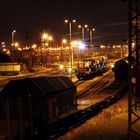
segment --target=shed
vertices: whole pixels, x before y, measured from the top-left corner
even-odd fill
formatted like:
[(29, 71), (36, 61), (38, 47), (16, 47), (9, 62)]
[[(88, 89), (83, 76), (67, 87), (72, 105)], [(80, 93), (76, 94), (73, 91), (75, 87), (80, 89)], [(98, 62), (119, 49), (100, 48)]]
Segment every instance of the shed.
[[(22, 126), (22, 130), (23, 129), (30, 127), (32, 128), (45, 127), (49, 124), (56, 121), (57, 120), (62, 118), (63, 116), (68, 115), (76, 111), (77, 107), (76, 98), (76, 87), (72, 81), (67, 77), (63, 76), (54, 76), (50, 77), (44, 77), (28, 78), (15, 80), (11, 80), (0, 93), (0, 110), (1, 108), (0, 115), (0, 120), (2, 120), (6, 119), (7, 123), (11, 128), (12, 131), (13, 131), (15, 126), (16, 130), (18, 126)], [(15, 132), (9, 131), (14, 134)], [(11, 121), (13, 121), (14, 119), (14, 123)]]

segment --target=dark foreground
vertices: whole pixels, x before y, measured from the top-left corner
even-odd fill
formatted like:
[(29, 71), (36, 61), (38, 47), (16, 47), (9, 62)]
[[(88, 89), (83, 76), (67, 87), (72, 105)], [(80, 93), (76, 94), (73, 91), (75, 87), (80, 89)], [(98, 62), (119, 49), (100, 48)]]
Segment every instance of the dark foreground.
[[(71, 130), (67, 133), (66, 134), (55, 139), (56, 140), (127, 140), (128, 138), (127, 132), (128, 126), (128, 110), (127, 105), (128, 107), (128, 102), (127, 95), (125, 95), (121, 100), (107, 108), (103, 110), (96, 116), (92, 118), (79, 127)], [(138, 138), (133, 138), (135, 137), (131, 138), (134, 140), (138, 140)], [(139, 127), (138, 130), (140, 131)]]

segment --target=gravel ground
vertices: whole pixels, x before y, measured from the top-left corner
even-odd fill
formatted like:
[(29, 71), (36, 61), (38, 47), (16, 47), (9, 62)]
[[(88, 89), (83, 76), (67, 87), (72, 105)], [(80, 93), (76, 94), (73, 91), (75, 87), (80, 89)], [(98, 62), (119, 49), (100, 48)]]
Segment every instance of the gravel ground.
[[(55, 138), (55, 140), (127, 140), (128, 138), (127, 134), (128, 126), (128, 102), (127, 95), (121, 99), (121, 100), (107, 108), (103, 110), (96, 116), (87, 121), (82, 125), (76, 128), (71, 130), (62, 136), (58, 137), (60, 138)], [(136, 138), (132, 137), (134, 138), (131, 139), (136, 140)], [(140, 130), (138, 127), (139, 131), (140, 133)], [(137, 139), (138, 140), (138, 137)], [(140, 137), (139, 139), (140, 140)]]

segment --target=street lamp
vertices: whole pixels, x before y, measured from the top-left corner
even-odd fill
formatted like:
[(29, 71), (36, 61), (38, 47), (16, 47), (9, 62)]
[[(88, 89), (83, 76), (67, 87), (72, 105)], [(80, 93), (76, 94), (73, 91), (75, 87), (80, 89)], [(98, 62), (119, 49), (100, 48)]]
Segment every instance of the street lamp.
[(53, 37), (52, 36), (48, 36), (48, 46), (51, 47), (51, 42), (53, 39)]
[(93, 40), (93, 34), (92, 34), (94, 30), (95, 32), (95, 28), (91, 28), (93, 29), (86, 29), (89, 31), (90, 41), (90, 45), (92, 48), (93, 42), (92, 43)]
[(12, 33), (12, 46), (14, 46), (14, 35), (16, 32), (16, 30), (13, 30)]
[[(74, 41), (73, 40), (72, 45), (78, 49), (78, 62), (80, 61), (80, 57), (82, 60), (83, 52), (84, 48), (85, 50), (86, 45), (81, 41)], [(81, 54), (81, 58), (80, 56)]]
[(48, 34), (47, 33), (43, 33), (42, 36), (42, 43), (44, 47), (46, 42), (46, 41), (48, 38)]
[[(44, 32), (41, 37), (42, 41), (41, 43), (42, 43), (43, 48), (41, 49), (41, 59), (43, 56), (42, 57), (43, 52), (42, 51), (44, 51), (46, 56), (46, 63), (48, 64), (51, 63), (47, 61), (50, 60), (47, 58), (51, 57), (48, 55), (50, 54), (49, 49), (45, 48), (50, 46), (50, 43), (53, 39), (53, 37), (48, 34)], [(43, 49), (44, 49), (45, 50), (43, 50)]]
[[(47, 42), (48, 38), (48, 35), (45, 31), (41, 36), (41, 47), (42, 45), (41, 50), (41, 60), (42, 66), (44, 63), (48, 63), (48, 55), (46, 51), (46, 46), (48, 46), (48, 40)], [(45, 57), (46, 54), (46, 59)]]
[(52, 36), (48, 36), (48, 40), (51, 41), (53, 40)]
[(15, 43), (14, 36), (16, 32), (16, 30), (13, 30), (12, 33), (12, 40), (11, 44), (13, 53), (12, 57), (12, 61), (15, 61), (15, 51), (14, 53), (15, 49), (14, 51), (15, 47), (14, 49), (15, 46), (14, 41)]
[(87, 24), (83, 25), (77, 25), (79, 26), (77, 27), (82, 29), (82, 40), (84, 43), (85, 37), (85, 28), (89, 27), (88, 26)]
[[(73, 52), (71, 44), (72, 34), (72, 23), (75, 23), (77, 21), (75, 19), (71, 20), (67, 20), (66, 18), (65, 23), (68, 23), (69, 25), (69, 43), (70, 57), (70, 65), (71, 69), (72, 69), (73, 65)], [(71, 70), (71, 74), (72, 74), (72, 72)]]
[(66, 19), (65, 22), (65, 23), (69, 23), (69, 41), (71, 45), (72, 32), (72, 23), (75, 23), (77, 21), (74, 19), (70, 21)]
[(64, 58), (63, 54), (63, 50), (64, 44), (68, 43), (67, 42), (67, 40), (66, 39), (62, 39), (61, 50), (61, 64), (63, 64)]

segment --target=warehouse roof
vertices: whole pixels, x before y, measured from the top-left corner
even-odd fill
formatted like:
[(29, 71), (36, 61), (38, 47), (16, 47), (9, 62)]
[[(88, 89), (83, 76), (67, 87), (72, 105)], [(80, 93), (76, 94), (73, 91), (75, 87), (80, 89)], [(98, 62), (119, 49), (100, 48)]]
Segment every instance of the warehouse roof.
[(5, 87), (1, 92), (1, 96), (6, 95), (6, 96), (10, 96), (12, 93), (12, 96), (25, 96), (30, 94), (33, 95), (45, 95), (49, 96), (60, 93), (61, 92), (67, 91), (71, 89), (76, 88), (74, 84), (68, 77), (62, 76), (55, 76), (51, 77), (44, 77), (28, 78), (15, 80), (11, 80)]

